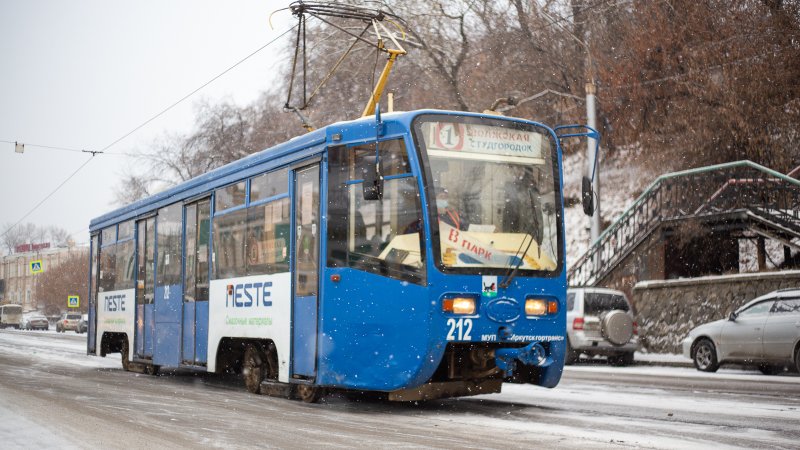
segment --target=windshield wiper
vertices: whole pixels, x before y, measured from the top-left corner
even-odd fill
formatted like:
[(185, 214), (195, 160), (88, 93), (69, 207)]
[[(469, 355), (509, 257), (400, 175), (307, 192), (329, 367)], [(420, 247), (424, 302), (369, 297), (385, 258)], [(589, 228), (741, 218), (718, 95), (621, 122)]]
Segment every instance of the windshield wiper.
[[(543, 232), (540, 228), (542, 220), (541, 217), (541, 205), (537, 208), (531, 191), (529, 191), (529, 196), (531, 208), (533, 216), (533, 229), (530, 233), (526, 233), (525, 237), (529, 236), (531, 237), (520, 257), (520, 251), (525, 242), (525, 238), (521, 242), (520, 246), (512, 259), (510, 263), (514, 267), (509, 267), (509, 271), (502, 282), (499, 283), (499, 287), (504, 289), (508, 288), (516, 275), (520, 267), (524, 261), (524, 258), (533, 242), (538, 238), (537, 242), (538, 248), (538, 257), (541, 258), (541, 235)], [(514, 260), (517, 260), (515, 265)]]

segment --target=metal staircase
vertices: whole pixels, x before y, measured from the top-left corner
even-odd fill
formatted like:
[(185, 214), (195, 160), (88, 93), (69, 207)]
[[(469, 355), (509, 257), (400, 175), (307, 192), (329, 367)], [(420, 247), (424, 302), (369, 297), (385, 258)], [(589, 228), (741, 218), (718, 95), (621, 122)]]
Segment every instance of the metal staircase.
[(780, 241), (786, 245), (800, 250), (800, 181), (749, 161), (740, 161), (666, 174), (656, 179), (638, 199), (610, 226), (603, 232), (582, 257), (571, 266), (568, 272), (568, 281), (571, 286), (595, 285), (608, 275), (664, 222), (684, 219), (735, 220), (748, 223), (748, 229), (760, 235)]

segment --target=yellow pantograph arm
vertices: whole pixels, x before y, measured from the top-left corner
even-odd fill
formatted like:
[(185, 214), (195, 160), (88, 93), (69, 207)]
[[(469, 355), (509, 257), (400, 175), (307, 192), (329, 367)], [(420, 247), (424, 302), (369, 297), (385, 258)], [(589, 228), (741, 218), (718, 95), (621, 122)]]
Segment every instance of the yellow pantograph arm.
[(407, 54), (404, 50), (387, 49), (389, 56), (388, 60), (380, 76), (369, 101), (362, 114), (362, 117), (374, 114), (376, 104), (379, 102), (393, 65), (398, 56)]

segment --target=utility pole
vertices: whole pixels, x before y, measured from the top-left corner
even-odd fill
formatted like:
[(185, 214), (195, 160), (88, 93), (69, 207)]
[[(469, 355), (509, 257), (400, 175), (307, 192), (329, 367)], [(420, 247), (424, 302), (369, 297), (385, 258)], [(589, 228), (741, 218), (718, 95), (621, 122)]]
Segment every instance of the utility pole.
[[(583, 47), (586, 52), (586, 60), (585, 75), (588, 81), (585, 85), (586, 97), (587, 119), (587, 125), (596, 130), (596, 106), (595, 102), (596, 88), (592, 53), (589, 45), (560, 23), (549, 16), (546, 12), (542, 11), (545, 18), (552, 24), (564, 31)], [(599, 238), (601, 227), (600, 213), (601, 207), (601, 202), (599, 176), (600, 169), (599, 162), (595, 160), (596, 155), (595, 148), (597, 144), (594, 139), (589, 138), (587, 141), (587, 162), (588, 170), (587, 175), (592, 181), (592, 190), (594, 194), (594, 213), (591, 218), (590, 237), (590, 247)], [(600, 262), (599, 253), (595, 254), (595, 267), (598, 267)]]
[[(600, 197), (599, 168), (599, 162), (595, 158), (599, 156), (599, 152), (595, 151), (597, 143), (595, 139), (589, 138), (587, 141), (587, 151), (588, 173), (586, 174), (592, 181), (592, 190), (595, 196), (594, 202), (595, 206), (594, 214), (591, 217), (591, 223), (590, 234), (591, 240), (590, 245), (597, 241), (599, 237), (601, 229), (600, 209), (601, 207)], [(595, 102), (596, 86), (592, 77), (585, 85), (586, 96), (587, 125), (593, 129), (597, 129), (596, 122), (596, 107)]]

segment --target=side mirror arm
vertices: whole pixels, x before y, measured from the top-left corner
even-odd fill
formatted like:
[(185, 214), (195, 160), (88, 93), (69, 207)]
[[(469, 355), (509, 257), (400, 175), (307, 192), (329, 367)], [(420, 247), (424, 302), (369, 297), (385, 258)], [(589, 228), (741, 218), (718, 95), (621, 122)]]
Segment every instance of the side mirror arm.
[[(593, 216), (595, 211), (595, 205), (594, 200), (595, 196), (592, 187), (598, 164), (600, 137), (599, 132), (593, 128), (585, 125), (564, 125), (553, 128), (560, 142), (563, 138), (576, 137), (586, 137), (595, 141), (595, 148), (594, 165), (591, 171), (591, 176), (584, 176), (582, 179), (582, 191), (581, 196), (584, 213), (588, 216)], [(584, 131), (569, 132), (562, 134), (558, 133), (564, 130), (586, 130)]]

